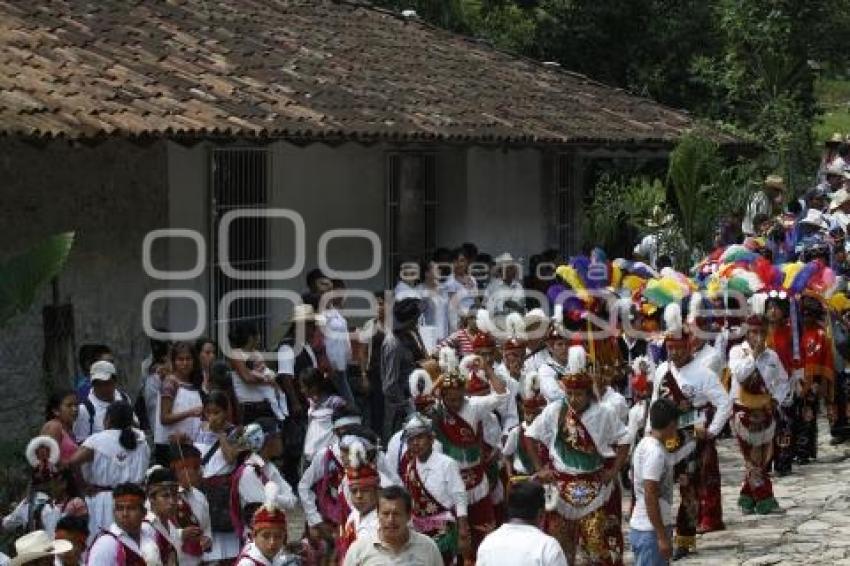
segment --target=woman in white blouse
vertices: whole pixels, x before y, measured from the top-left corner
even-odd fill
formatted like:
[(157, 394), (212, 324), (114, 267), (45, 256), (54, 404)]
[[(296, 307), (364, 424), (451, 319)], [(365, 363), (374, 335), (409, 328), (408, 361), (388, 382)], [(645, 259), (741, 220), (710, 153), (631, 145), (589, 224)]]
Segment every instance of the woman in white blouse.
[(113, 523), (113, 509), (112, 488), (123, 483), (133, 483), (142, 484), (149, 466), (150, 452), (143, 432), (133, 427), (133, 412), (129, 404), (117, 401), (108, 407), (104, 421), (105, 429), (88, 437), (74, 455), (67, 463), (69, 467), (82, 466), (82, 474), (86, 484), (86, 501), (89, 512), (90, 539)]

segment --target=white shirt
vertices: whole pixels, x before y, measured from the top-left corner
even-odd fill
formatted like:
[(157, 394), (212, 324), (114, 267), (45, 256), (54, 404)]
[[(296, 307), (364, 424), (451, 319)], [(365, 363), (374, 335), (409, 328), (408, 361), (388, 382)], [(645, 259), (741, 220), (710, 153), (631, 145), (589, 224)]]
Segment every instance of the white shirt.
[(649, 400), (645, 400), (637, 401), (629, 410), (628, 423), (627, 427), (630, 445), (633, 445), (640, 435), (642, 439), (643, 432), (646, 428), (646, 419), (648, 419), (647, 413), (649, 405)]
[(514, 474), (523, 475), (528, 475), (532, 473), (532, 470), (527, 470), (519, 455), (519, 434), (521, 429), (525, 435), (529, 424), (524, 421), (510, 430), (507, 434), (504, 439), (502, 450), (503, 455), (507, 458), (511, 458), (511, 463)]
[[(180, 489), (180, 497), (184, 499), (188, 504), (204, 536), (208, 537), (212, 540), (211, 520), (209, 506), (208, 502), (204, 494), (198, 489), (193, 487), (188, 490)], [(196, 566), (200, 564), (204, 556), (193, 556), (182, 552), (182, 543), (179, 547), (179, 562), (180, 566)]]
[(530, 350), (526, 349), (526, 353), (527, 357), (524, 361), (522, 374), (526, 375), (531, 372), (538, 372), (541, 367), (551, 359), (548, 349), (544, 348), (533, 353)]
[(434, 289), (420, 283), (416, 288), (419, 298), (423, 299), (424, 310), (420, 318), (420, 335), (429, 352), (434, 352), (437, 343), (449, 336), (449, 301), (444, 287), (439, 285)]
[(468, 505), (467, 494), (458, 463), (454, 459), (433, 450), (426, 462), (421, 462), (417, 457), (415, 466), (420, 478), (428, 492), (446, 509), (455, 511), (457, 517), (467, 517)]
[(492, 312), (501, 313), (505, 311), (505, 302), (513, 302), (524, 308), (524, 290), (520, 281), (515, 278), (510, 284), (506, 284), (501, 278), (493, 278), (488, 285), (485, 291), (485, 307)]
[(78, 416), (73, 427), (73, 434), (78, 443), (82, 443), (87, 438), (93, 434), (104, 430), (104, 419), (107, 408), (114, 402), (121, 401), (122, 397), (118, 389), (116, 389), (114, 395), (113, 401), (106, 402), (99, 399), (95, 396), (94, 391), (90, 391), (88, 398), (95, 410), (93, 422), (90, 416), (88, 409), (84, 403), (79, 404)]
[[(267, 382), (253, 383), (246, 382), (235, 370), (230, 370), (235, 395), (239, 403), (259, 403), (267, 400), (273, 396), (273, 385)], [(261, 358), (258, 359), (254, 352), (246, 352), (235, 348), (232, 354), (234, 359), (240, 358), (249, 366), (251, 361), (256, 364)]]
[(245, 462), (246, 466), (240, 478), (238, 486), (241, 506), (244, 508), (249, 503), (265, 503), (265, 483), (257, 472), (255, 466), (259, 467), (265, 477), (265, 481), (274, 483), (278, 486), (277, 505), (290, 511), (297, 505), (298, 499), (290, 486), (282, 476), (274, 463), (266, 461), (257, 454), (252, 454)]
[[(140, 542), (138, 543), (114, 523), (107, 530), (117, 537), (130, 551), (134, 552), (146, 560), (150, 564), (160, 564), (160, 558), (154, 531), (150, 525), (142, 523)], [(112, 536), (105, 534), (100, 534), (89, 550), (87, 563), (93, 566), (108, 565), (122, 566), (117, 564), (116, 558), (118, 554), (119, 542)]]
[(677, 369), (669, 362), (664, 362), (657, 368), (653, 385), (652, 402), (660, 397), (665, 375), (670, 370), (683, 394), (688, 398), (695, 408), (699, 409), (710, 403), (715, 407), (715, 414), (708, 428), (709, 433), (715, 437), (719, 435), (731, 414), (731, 400), (715, 373), (708, 368), (692, 361), (681, 369)]
[(697, 351), (692, 362), (701, 365), (708, 367), (711, 371), (718, 375), (721, 374), (723, 367), (723, 359), (720, 353), (716, 347), (710, 344), (706, 344)]
[(280, 565), (281, 566), (299, 564), (301, 562), (291, 555), (286, 553), (284, 548), (278, 555), (274, 557), (274, 561), (269, 561), (255, 545), (253, 542), (249, 542), (242, 551), (242, 554), (251, 558), (241, 558), (234, 566), (255, 566), (256, 562), (266, 566)]
[(600, 400), (601, 403), (605, 404), (615, 411), (618, 417), (625, 425), (628, 421), (629, 408), (624, 396), (619, 393), (609, 386), (607, 386), (605, 391)]
[(352, 358), (352, 351), (348, 333), (348, 325), (346, 320), (337, 309), (331, 307), (324, 311), (326, 322), (324, 328), (324, 339), (327, 357), (332, 367), (338, 371), (345, 371)]
[(346, 526), (352, 525), (355, 533), (355, 540), (367, 537), (377, 537), (379, 527), (377, 509), (372, 510), (363, 517), (357, 509), (352, 508), (346, 521)]
[(567, 560), (559, 544), (556, 539), (544, 533), (538, 528), (532, 525), (515, 523), (506, 523), (485, 537), (478, 550), (476, 566), (567, 566)]
[(148, 468), (150, 450), (143, 433), (134, 429), (137, 435), (137, 447), (130, 452), (120, 445), (119, 439), (121, 432), (113, 428), (93, 434), (83, 442), (82, 446), (88, 448), (94, 452), (92, 462), (82, 467), (83, 475), (87, 482), (94, 485), (109, 488), (114, 487), (122, 483), (131, 483), (144, 484), (145, 472)]
[(633, 458), (633, 483), (636, 503), (630, 521), (630, 527), (639, 531), (650, 531), (654, 530), (647, 514), (646, 504), (644, 494), (644, 480), (659, 482), (659, 504), (662, 522), (666, 526), (671, 526), (674, 521), (671, 509), (673, 500), (673, 466), (666, 449), (659, 440), (651, 436), (646, 436), (640, 442), (635, 450)]
[(749, 378), (755, 368), (757, 368), (771, 397), (780, 403), (791, 395), (791, 384), (788, 375), (775, 351), (769, 348), (765, 349), (757, 359), (753, 359), (753, 352), (749, 343), (745, 342), (735, 346), (730, 350), (729, 361), (729, 368), (732, 375), (730, 395), (733, 400), (739, 400), (740, 396), (741, 384)]
[(478, 292), (477, 284), (474, 279), (468, 275), (462, 280), (457, 279), (453, 272), (445, 281), (442, 286), (446, 293), (449, 303), (449, 334), (459, 329), (459, 313), (467, 309), (473, 305)]
[[(619, 419), (614, 411), (607, 406), (594, 401), (581, 415), (581, 421), (593, 440), (597, 451), (602, 458), (611, 458), (616, 456), (613, 446), (628, 444), (628, 436), (623, 422)], [(547, 405), (542, 412), (533, 422), (526, 432), (528, 436), (541, 442), (548, 448), (555, 467), (558, 471), (572, 473), (583, 473), (583, 471), (571, 468), (562, 460), (556, 447), (561, 410), (566, 401), (562, 400)]]
[(566, 367), (561, 365), (550, 356), (546, 362), (540, 365), (538, 372), (538, 376), (540, 391), (549, 403), (563, 399), (566, 395), (560, 385), (560, 375), (566, 372)]
[[(398, 476), (402, 478), (403, 472), (401, 468), (402, 459), (407, 451), (408, 445), (404, 437), (404, 429), (398, 431), (392, 436), (387, 444), (386, 454), (385, 457), (389, 467), (396, 471)], [(434, 439), (432, 447), (433, 451), (442, 453), (442, 445), (439, 440)]]

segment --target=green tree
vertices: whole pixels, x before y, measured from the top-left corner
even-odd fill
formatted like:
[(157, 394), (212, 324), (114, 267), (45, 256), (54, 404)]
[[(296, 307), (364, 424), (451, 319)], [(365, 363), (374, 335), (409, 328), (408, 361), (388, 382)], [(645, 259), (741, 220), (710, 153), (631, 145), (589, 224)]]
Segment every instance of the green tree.
[(30, 308), (41, 286), (59, 274), (70, 252), (76, 235), (72, 232), (52, 236), (32, 248), (12, 257), (0, 265), (0, 328), (16, 315), (24, 312)]

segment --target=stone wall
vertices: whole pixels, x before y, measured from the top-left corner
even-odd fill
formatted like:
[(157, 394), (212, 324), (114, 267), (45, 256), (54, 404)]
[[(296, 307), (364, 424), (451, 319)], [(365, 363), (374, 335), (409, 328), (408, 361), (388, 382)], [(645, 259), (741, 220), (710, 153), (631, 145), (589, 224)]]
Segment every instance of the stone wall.
[[(106, 343), (114, 351), (124, 387), (135, 393), (141, 359), (147, 354), (147, 340), (142, 330), (141, 307), (145, 293), (163, 286), (145, 276), (142, 266), (142, 242), (147, 231), (168, 226), (167, 164), (164, 141), (143, 145), (124, 140), (110, 140), (91, 146), (62, 141), (34, 144), (12, 139), (0, 139), (0, 258), (6, 258), (52, 234), (74, 229), (78, 235), (68, 262), (58, 281), (58, 302), (73, 304), (75, 346), (92, 341)], [(14, 319), (6, 328), (0, 329), (0, 381), (4, 395), (0, 396), (0, 442), (17, 440), (30, 434), (42, 423), (45, 389), (42, 361), (44, 347), (42, 308), (53, 301), (51, 285), (47, 285), (30, 311)], [(166, 248), (154, 246), (154, 260), (166, 258)], [(70, 374), (59, 379), (70, 386)], [(154, 321), (164, 318), (164, 312), (155, 313)]]

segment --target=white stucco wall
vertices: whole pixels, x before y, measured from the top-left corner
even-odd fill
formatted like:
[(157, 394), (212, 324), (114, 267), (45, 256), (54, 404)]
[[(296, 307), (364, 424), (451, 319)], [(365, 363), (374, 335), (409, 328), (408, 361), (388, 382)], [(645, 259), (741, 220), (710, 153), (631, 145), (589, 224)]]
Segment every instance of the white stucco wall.
[(544, 191), (541, 180), (541, 152), (535, 149), (504, 150), (473, 147), (461, 150), (465, 153), (464, 159), (453, 158), (454, 166), (463, 166), (465, 171), (465, 187), (452, 176), (455, 180), (444, 186), (440, 193), (440, 213), (438, 217), (438, 238), (441, 246), (454, 247), (465, 241), (472, 241), (483, 251), (495, 256), (506, 251), (517, 257), (528, 257), (543, 250), (545, 245)]

